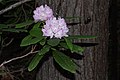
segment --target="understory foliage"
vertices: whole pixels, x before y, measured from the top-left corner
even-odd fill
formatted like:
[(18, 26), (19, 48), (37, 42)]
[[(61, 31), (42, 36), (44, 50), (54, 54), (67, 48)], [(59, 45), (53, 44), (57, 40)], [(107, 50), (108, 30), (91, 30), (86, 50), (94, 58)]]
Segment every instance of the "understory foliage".
[[(15, 26), (19, 23), (28, 21), (28, 22), (33, 19), (32, 18), (33, 11), (35, 7), (35, 3), (34, 1), (30, 1), (30, 2), (25, 3), (15, 8), (10, 10), (5, 13), (0, 15), (0, 64), (5, 61), (10, 59), (16, 57), (23, 55), (27, 53), (29, 49), (29, 47), (24, 48), (20, 48), (19, 45), (22, 39), (27, 33), (26, 33), (31, 27), (32, 26), (27, 26), (21, 29), (16, 29)], [(0, 67), (0, 80), (4, 79), (6, 77), (11, 78), (11, 77), (16, 80), (25, 79), (23, 80), (28, 80), (28, 79), (32, 80), (32, 79), (34, 80), (34, 75), (33, 75), (35, 71), (34, 71), (31, 73), (28, 72), (26, 68), (28, 65), (29, 60), (27, 60), (31, 58), (29, 56), (28, 58), (18, 59), (20, 60), (18, 62), (14, 61), (10, 64), (8, 62), (8, 65), (4, 65), (3, 67)], [(4, 9), (20, 1), (21, 0), (0, 0), (0, 10)], [(19, 62), (19, 65), (18, 63)]]

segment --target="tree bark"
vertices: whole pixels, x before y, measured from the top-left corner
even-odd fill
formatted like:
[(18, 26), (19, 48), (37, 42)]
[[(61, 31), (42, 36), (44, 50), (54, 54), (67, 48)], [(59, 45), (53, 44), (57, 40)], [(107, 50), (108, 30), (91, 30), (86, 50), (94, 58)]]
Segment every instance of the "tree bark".
[(87, 43), (91, 42), (96, 43), (100, 43), (96, 46), (92, 47), (87, 47), (84, 53), (83, 52), (84, 58), (83, 56), (82, 60), (75, 60), (80, 67), (79, 66), (78, 72), (80, 73), (72, 74), (63, 72), (59, 72), (60, 69), (55, 69), (57, 68), (53, 65), (54, 63), (54, 62), (52, 58), (50, 58), (42, 64), (42, 65), (39, 69), (38, 73), (36, 77), (36, 80), (107, 80), (108, 78), (107, 74), (108, 74), (107, 58), (108, 48), (108, 38), (109, 34), (108, 29), (108, 16), (109, 0), (36, 0), (36, 2), (38, 5), (38, 6), (42, 4), (48, 4), (54, 11), (54, 15), (58, 15), (64, 17), (81, 17), (79, 18), (68, 20), (67, 18), (66, 21), (67, 23), (76, 22), (81, 22), (81, 24), (76, 25), (72, 26), (68, 26), (70, 29), (70, 33), (68, 34), (90, 35), (94, 35), (99, 36), (95, 39), (78, 40), (77, 42), (84, 43), (86, 42)]

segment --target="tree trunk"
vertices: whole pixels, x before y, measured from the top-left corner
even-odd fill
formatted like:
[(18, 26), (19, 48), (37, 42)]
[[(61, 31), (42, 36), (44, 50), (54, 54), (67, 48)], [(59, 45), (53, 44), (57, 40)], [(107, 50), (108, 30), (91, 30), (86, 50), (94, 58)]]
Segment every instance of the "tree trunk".
[(47, 4), (54, 10), (54, 14), (57, 15), (64, 17), (81, 17), (79, 18), (68, 20), (67, 18), (66, 21), (67, 23), (76, 22), (81, 22), (81, 24), (76, 25), (72, 26), (68, 26), (70, 29), (70, 34), (89, 35), (94, 35), (99, 36), (95, 39), (92, 39), (80, 40), (76, 42), (85, 43), (91, 43), (91, 42), (95, 43), (99, 43), (97, 46), (89, 47), (88, 46), (83, 54), (85, 56), (81, 59), (83, 60), (75, 60), (79, 66), (78, 73), (74, 74), (66, 73), (61, 71), (60, 73), (58, 68), (57, 70), (56, 67), (53, 65), (54, 63), (53, 59), (51, 58), (44, 62), (40, 68), (36, 77), (36, 80), (107, 80), (108, 76), (107, 78), (108, 70), (107, 72), (108, 66), (107, 62), (108, 44), (108, 22), (108, 15), (109, 0), (36, 0), (36, 3), (39, 5), (43, 4)]

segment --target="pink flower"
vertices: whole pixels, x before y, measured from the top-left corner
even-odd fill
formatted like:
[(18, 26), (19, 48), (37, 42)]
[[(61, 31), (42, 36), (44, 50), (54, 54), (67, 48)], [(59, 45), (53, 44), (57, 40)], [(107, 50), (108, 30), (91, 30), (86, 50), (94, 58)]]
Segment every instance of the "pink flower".
[(33, 17), (36, 22), (38, 21), (42, 21), (50, 19), (52, 16), (53, 18), (53, 12), (51, 8), (49, 6), (45, 5), (46, 6), (41, 5), (41, 6), (36, 8), (36, 10), (34, 10), (34, 14)]
[(60, 39), (65, 36), (67, 37), (68, 36), (67, 33), (69, 30), (67, 27), (65, 20), (62, 18), (58, 18), (57, 20), (54, 16), (54, 18), (51, 18), (46, 21), (46, 23), (42, 29), (43, 33), (43, 36), (46, 36), (51, 38), (55, 37), (56, 38), (60, 38)]

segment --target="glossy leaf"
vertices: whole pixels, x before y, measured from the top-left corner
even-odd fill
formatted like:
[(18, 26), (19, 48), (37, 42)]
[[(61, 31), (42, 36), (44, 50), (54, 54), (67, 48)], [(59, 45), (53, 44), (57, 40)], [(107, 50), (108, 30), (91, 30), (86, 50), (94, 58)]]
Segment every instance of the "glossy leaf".
[(41, 46), (45, 45), (46, 41), (46, 39), (44, 38), (40, 41), (40, 45), (43, 45)]
[(0, 24), (0, 29), (7, 28), (8, 28), (8, 26), (4, 24)]
[(48, 44), (52, 46), (56, 46), (60, 43), (60, 39), (49, 39), (47, 42)]
[(2, 33), (3, 32), (0, 32), (0, 36)]
[[(82, 54), (82, 53), (84, 50), (85, 49), (80, 46), (73, 44), (73, 47), (72, 52), (79, 53), (77, 54)], [(69, 49), (67, 45), (68, 44), (61, 42), (63, 43), (60, 43), (61, 46), (66, 49)]]
[(40, 55), (44, 55), (46, 53), (50, 50), (50, 46), (49, 45), (45, 45), (40, 51), (38, 54)]
[(82, 54), (83, 50), (84, 52), (84, 48), (82, 48), (82, 47), (77, 45), (73, 45), (73, 49), (72, 52), (75, 52), (79, 54)]
[(40, 38), (40, 36), (43, 40), (43, 34), (40, 28), (36, 27), (39, 25), (34, 26), (32, 29), (31, 29), (29, 33), (31, 34), (29, 35), (36, 37)]
[(72, 41), (68, 38), (64, 38), (70, 50), (72, 51), (73, 47)]
[(53, 51), (53, 56), (56, 62), (64, 69), (72, 73), (75, 73), (76, 71), (76, 67), (77, 69), (76, 64), (71, 60), (73, 59), (71, 59), (67, 56), (61, 52), (57, 51)]
[(36, 54), (35, 56), (30, 63), (28, 67), (28, 71), (32, 71), (34, 68), (35, 70), (35, 68), (38, 64), (42, 58), (44, 56), (42, 55)]
[(27, 26), (33, 24), (33, 21), (30, 20), (25, 22), (17, 24), (16, 25), (15, 29), (16, 28), (22, 28)]
[(16, 33), (23, 32), (27, 32), (27, 30), (21, 29), (15, 29), (9, 28), (7, 29), (2, 29), (2, 31), (11, 32), (18, 32)]
[(20, 45), (21, 46), (27, 46), (33, 44), (35, 44), (41, 40), (38, 38), (34, 38), (30, 35), (29, 35), (25, 37), (22, 41)]
[(1, 3), (3, 1), (1, 0), (0, 0)]
[(69, 48), (66, 43), (62, 42), (61, 41), (60, 46), (66, 49), (70, 49)]
[(41, 23), (41, 22), (37, 23), (32, 27), (35, 28), (39, 28)]

